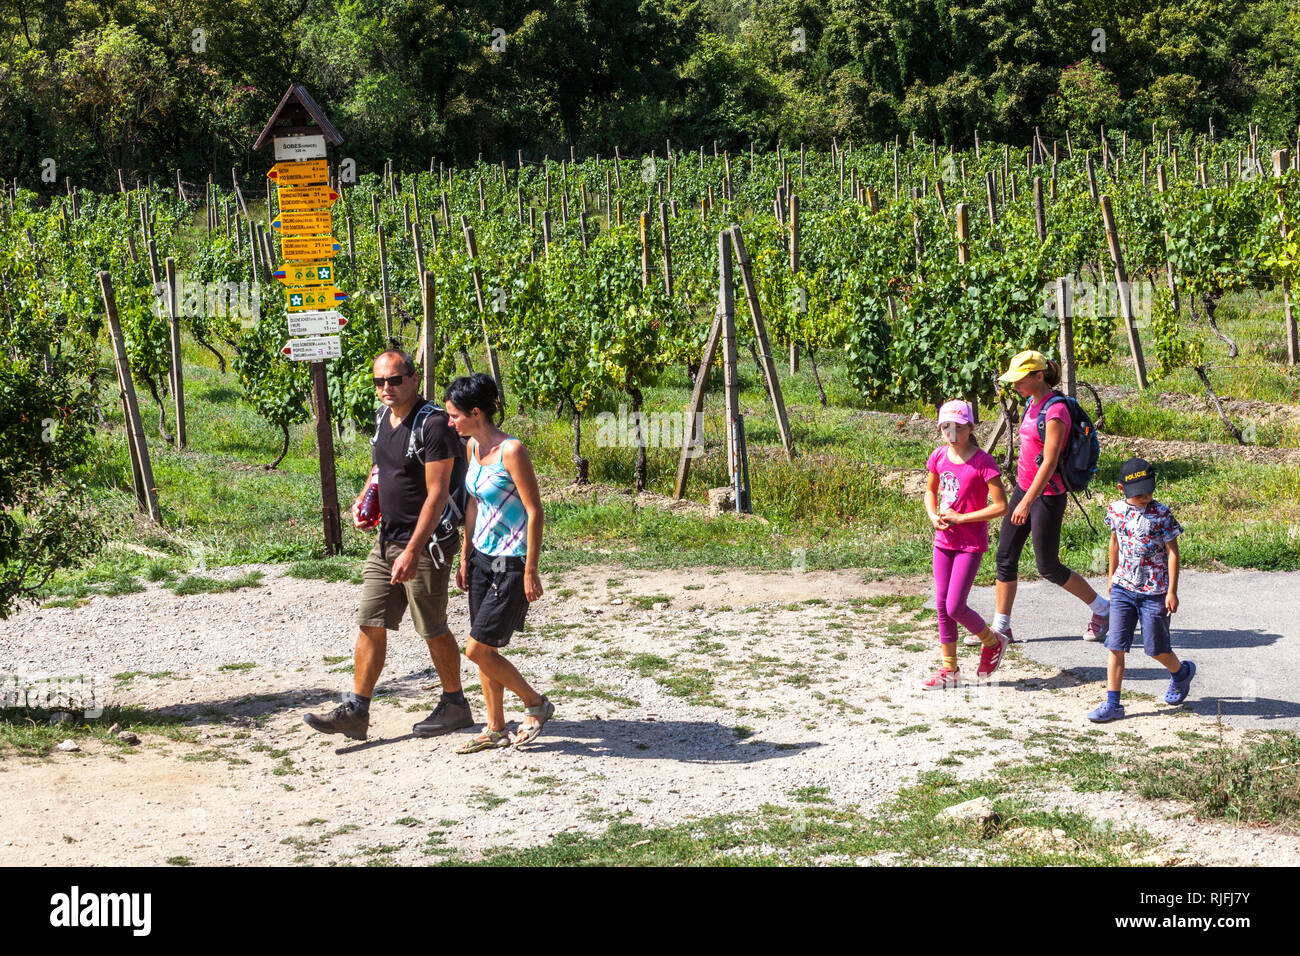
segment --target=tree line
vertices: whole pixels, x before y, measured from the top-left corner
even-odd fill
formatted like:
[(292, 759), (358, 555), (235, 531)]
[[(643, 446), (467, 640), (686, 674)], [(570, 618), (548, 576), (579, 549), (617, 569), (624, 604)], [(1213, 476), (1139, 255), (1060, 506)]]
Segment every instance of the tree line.
[(83, 185), (116, 186), (116, 169), (128, 179), (257, 167), (250, 145), (290, 81), (303, 82), (347, 137), (346, 150), (366, 170), (391, 157), (399, 167), (425, 167), (432, 155), (454, 164), (524, 155), (648, 151), (665, 144), (773, 147), (778, 141), (819, 147), (911, 136), (962, 148), (975, 140), (1026, 143), (1037, 126), (1047, 136), (1097, 126), (1149, 135), (1151, 125), (1232, 132), (1254, 120), (1270, 140), (1294, 139), (1300, 117), (1300, 7), (1285, 0), (989, 0), (961, 3), (942, 0), (549, 0), (545, 2), (378, 0), (138, 0), (87, 5), (57, 0), (0, 0), (0, 174), (51, 194), (67, 175)]

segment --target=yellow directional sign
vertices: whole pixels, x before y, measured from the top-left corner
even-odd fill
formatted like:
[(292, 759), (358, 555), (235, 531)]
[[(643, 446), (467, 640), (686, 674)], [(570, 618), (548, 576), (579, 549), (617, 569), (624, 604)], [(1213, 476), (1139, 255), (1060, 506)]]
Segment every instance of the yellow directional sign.
[(287, 291), (287, 310), (291, 312), (311, 310), (312, 311), (329, 310), (346, 299), (347, 295), (332, 286), (325, 286), (289, 287)]
[(273, 277), (285, 284), (291, 286), (324, 285), (332, 284), (335, 278), (332, 263), (324, 262), (290, 263), (285, 262), (279, 269), (273, 273)]
[(284, 211), (273, 221), (272, 226), (283, 235), (305, 235), (328, 234), (332, 232), (332, 214), (327, 211), (299, 212)]
[(339, 193), (326, 186), (282, 186), (278, 189), (279, 207), (281, 211), (308, 211), (329, 209), (339, 197)]
[(285, 161), (276, 163), (268, 173), (268, 177), (281, 185), (328, 185), (328, 167), (325, 159), (303, 161)]
[(285, 259), (294, 262), (310, 262), (318, 260), (332, 259), (341, 249), (340, 245), (329, 236), (284, 236), (281, 241), (283, 255)]

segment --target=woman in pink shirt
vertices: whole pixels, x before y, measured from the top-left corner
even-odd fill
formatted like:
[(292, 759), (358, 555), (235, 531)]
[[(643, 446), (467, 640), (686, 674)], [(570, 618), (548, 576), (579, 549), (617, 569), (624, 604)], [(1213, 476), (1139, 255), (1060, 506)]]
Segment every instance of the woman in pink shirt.
[(1068, 498), (1057, 470), (1058, 458), (1064, 452), (1072, 422), (1066, 401), (1055, 402), (1047, 411), (1043, 438), (1038, 435), (1038, 416), (1060, 379), (1060, 365), (1031, 350), (1016, 354), (999, 381), (1012, 383), (1017, 394), (1028, 400), (1019, 429), (1020, 445), (1016, 486), (1008, 503), (1010, 513), (1002, 521), (996, 563), (996, 609), (993, 630), (1010, 641), (1012, 637), (1010, 617), (1017, 589), (1019, 559), (1027, 539), (1032, 539), (1038, 573), (1090, 606), (1092, 616), (1082, 637), (1090, 642), (1104, 639), (1109, 625), (1109, 600), (1095, 591), (1079, 574), (1064, 566), (1059, 557), (1061, 529)]
[(987, 627), (983, 618), (966, 604), (983, 555), (988, 549), (988, 520), (1005, 514), (1007, 505), (997, 462), (972, 440), (973, 416), (969, 403), (955, 399), (941, 407), (938, 422), (946, 444), (934, 450), (927, 462), (928, 478), (924, 504), (935, 533), (933, 561), (942, 658), (942, 667), (922, 684), (926, 691), (959, 686), (961, 680), (957, 658), (957, 623), (978, 637), (982, 648), (977, 677), (989, 677), (999, 666), (1009, 640)]

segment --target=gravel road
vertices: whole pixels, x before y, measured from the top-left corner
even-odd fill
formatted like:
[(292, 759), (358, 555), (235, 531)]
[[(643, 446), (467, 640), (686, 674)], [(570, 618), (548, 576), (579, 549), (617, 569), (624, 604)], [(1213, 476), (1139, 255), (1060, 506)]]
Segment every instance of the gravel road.
[[(508, 653), (532, 683), (553, 696), (559, 713), (533, 748), (456, 756), (457, 739), (415, 740), (409, 729), (434, 703), (427, 652), (408, 624), (390, 638), (388, 664), (375, 697), (370, 740), (360, 744), (312, 733), (300, 720), (304, 712), (328, 708), (349, 683), (356, 585), (284, 578), (282, 567), (263, 566), (263, 587), (180, 598), (156, 584), (137, 594), (94, 598), (79, 608), (26, 609), (8, 621), (0, 668), (9, 673), (89, 672), (100, 675), (114, 703), (141, 703), (158, 715), (178, 714), (196, 735), (191, 743), (148, 733), (128, 752), (86, 737), (81, 750), (36, 758), (0, 750), (0, 864), (147, 865), (184, 857), (196, 864), (383, 862), (418, 865), (447, 857), (471, 859), (491, 847), (540, 845), (565, 832), (602, 833), (612, 820), (660, 826), (794, 802), (803, 788), (820, 787), (835, 806), (874, 812), (926, 770), (944, 769), (966, 780), (1043, 755), (1054, 740), (1125, 753), (1180, 744), (1180, 733), (1213, 727), (1185, 708), (1145, 707), (1121, 727), (1093, 728), (1081, 718), (1098, 696), (1098, 687), (1037, 658), (1056, 644), (1038, 640), (1006, 663), (995, 681), (962, 692), (922, 693), (919, 682), (937, 662), (933, 621), (905, 605), (873, 606), (871, 597), (925, 594), (927, 580), (865, 581), (860, 572), (744, 573), (701, 568), (649, 573), (591, 566), (544, 577), (547, 591)], [(1170, 860), (1229, 864), (1300, 864), (1300, 837), (1279, 830), (1199, 823), (1178, 803), (1151, 803), (1131, 794), (1082, 794), (1062, 783), (1032, 795), (1036, 801), (1147, 829)], [(1200, 577), (1187, 583), (1189, 615), (1214, 583)], [(451, 623), (459, 636), (468, 629), (464, 596), (455, 595)], [(464, 674), (476, 716), (483, 718), (476, 675), (467, 663)], [(1038, 598), (1026, 586), (1017, 615), (1025, 623)], [(1044, 633), (1053, 633), (1049, 605), (1044, 596)], [(227, 568), (212, 575), (233, 578), (251, 568)], [(519, 720), (518, 702), (507, 696), (508, 718)]]

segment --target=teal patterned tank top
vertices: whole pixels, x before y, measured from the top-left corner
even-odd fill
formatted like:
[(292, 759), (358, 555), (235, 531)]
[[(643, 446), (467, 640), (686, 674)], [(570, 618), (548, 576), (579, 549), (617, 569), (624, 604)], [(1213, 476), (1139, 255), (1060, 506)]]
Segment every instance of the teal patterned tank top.
[(519, 495), (518, 490), (502, 461), (505, 444), (518, 439), (507, 439), (500, 444), (495, 464), (479, 465), (476, 454), (470, 454), (465, 481), (466, 488), (477, 502), (477, 512), (472, 542), (474, 549), (488, 556), (527, 556), (527, 511)]

